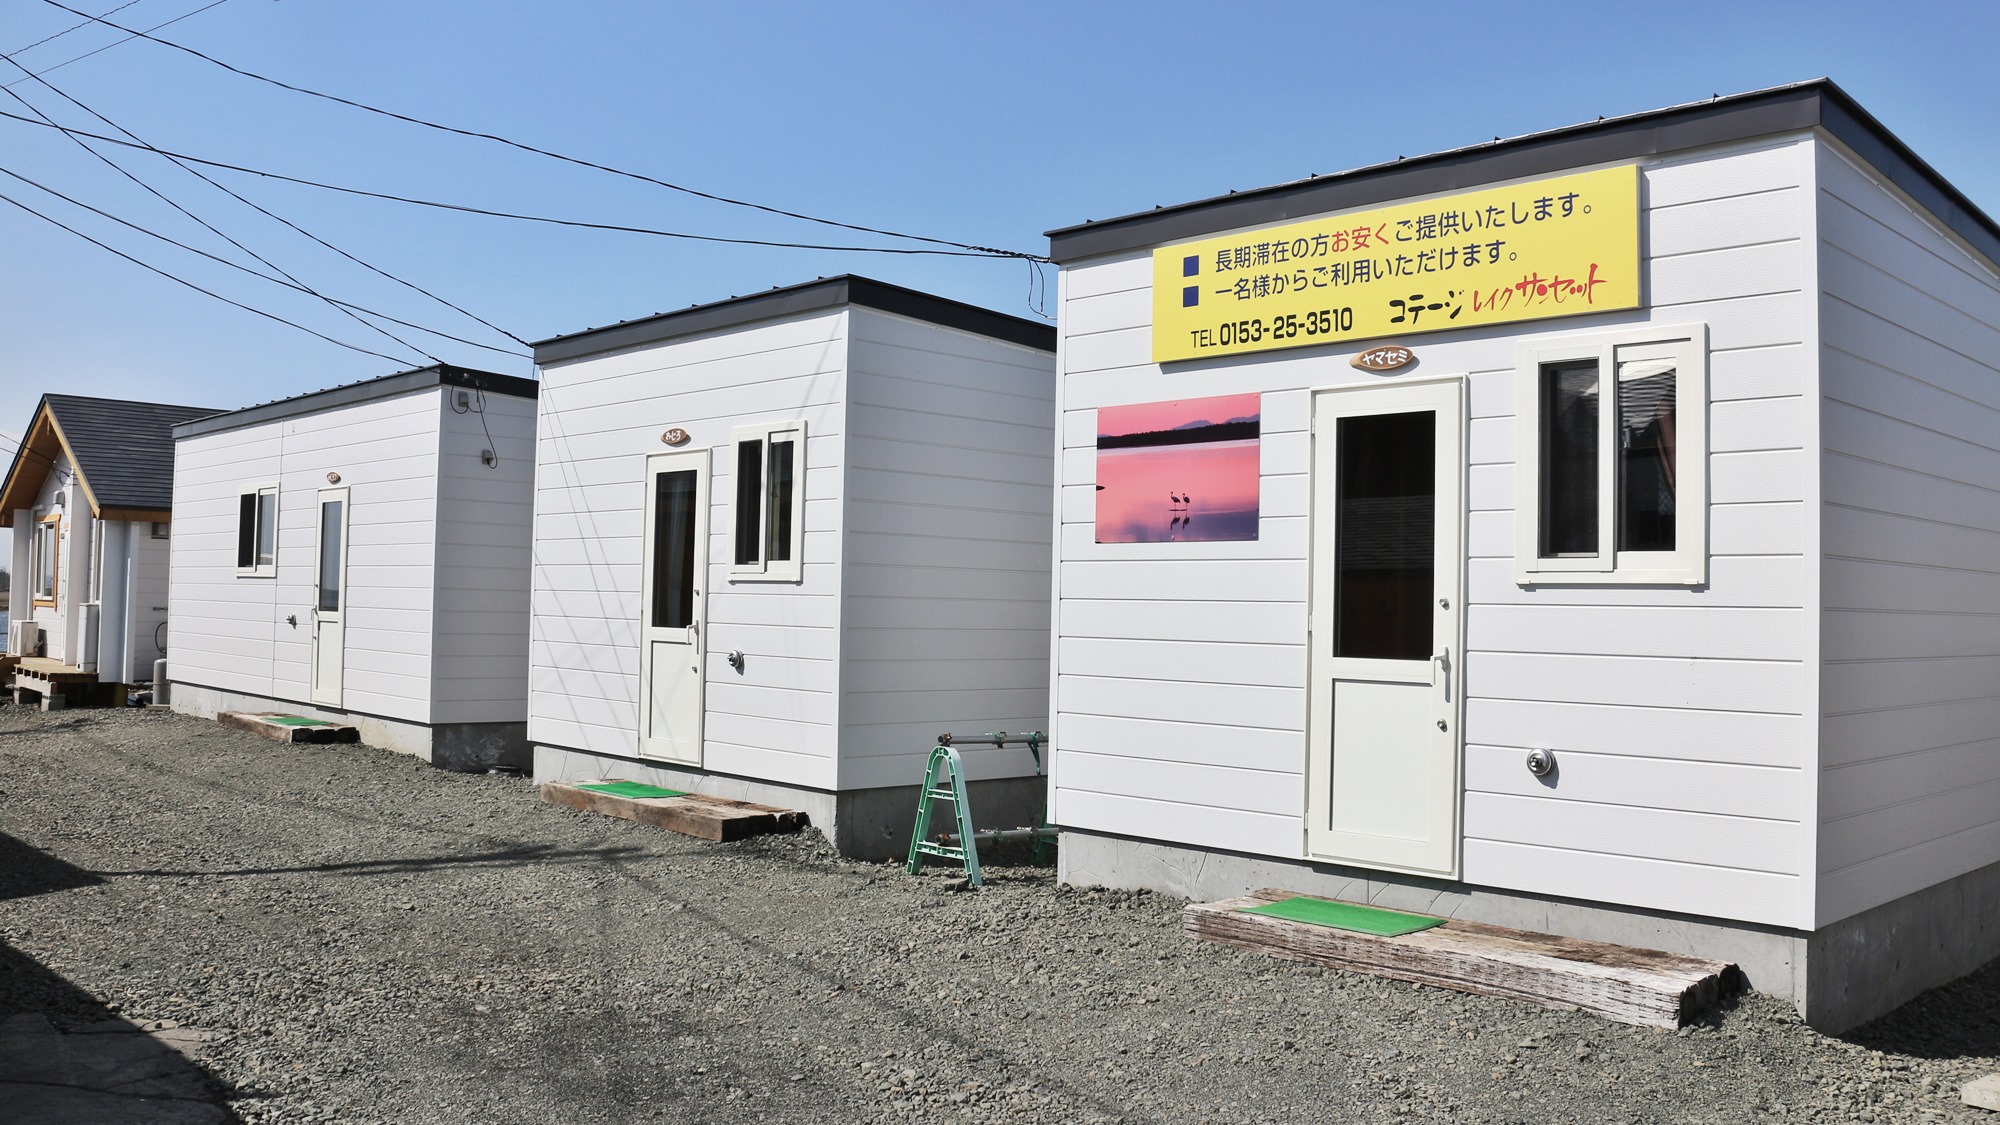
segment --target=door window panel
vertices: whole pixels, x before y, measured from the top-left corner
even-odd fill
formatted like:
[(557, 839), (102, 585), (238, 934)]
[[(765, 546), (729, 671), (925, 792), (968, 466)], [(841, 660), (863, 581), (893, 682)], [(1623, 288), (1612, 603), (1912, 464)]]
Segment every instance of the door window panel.
[(1341, 417), (1338, 422), (1336, 471), (1334, 657), (1428, 661), (1432, 654), (1435, 577), (1436, 463), (1436, 415), (1432, 410), (1406, 413)]
[(692, 470), (677, 470), (655, 474), (655, 515), (652, 587), (651, 625), (656, 628), (687, 628), (693, 621), (697, 545), (695, 540), (697, 473)]

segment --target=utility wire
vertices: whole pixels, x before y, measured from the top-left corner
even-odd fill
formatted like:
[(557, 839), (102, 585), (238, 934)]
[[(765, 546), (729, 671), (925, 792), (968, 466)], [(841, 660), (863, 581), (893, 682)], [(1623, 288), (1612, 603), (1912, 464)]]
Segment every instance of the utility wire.
[[(506, 355), (525, 358), (527, 354), (480, 343), (396, 318), (385, 313), (318, 293), (284, 274), (282, 280), (223, 257), (184, 243), (79, 200), (1, 166), (0, 173), (73, 205), (155, 239), (264, 281), (316, 297), (355, 318), (367, 328), (383, 331), (354, 314), (360, 312), (399, 325), (473, 347)], [(412, 349), (440, 366), (448, 363), (391, 334), (384, 332), (390, 339)]]
[(459, 136), (490, 141), (541, 156), (670, 189), (704, 199), (847, 230), (980, 252), (984, 256), (1036, 259), (1037, 255), (841, 222), (694, 189), (647, 175), (548, 150), (497, 135), (449, 126), (296, 85), (231, 65), (187, 46), (127, 28), (100, 17), (75, 9), (57, 0), (43, 0), (54, 7), (183, 52), (244, 77), (264, 82), (293, 92), (319, 98), (386, 117)]
[[(174, 208), (285, 278), (295, 288), (321, 299), (370, 329), (379, 333), (405, 347), (424, 355), (436, 362), (443, 363), (441, 359), (422, 348), (359, 317), (353, 310), (359, 310), (394, 323), (456, 342), (483, 349), (510, 355), (521, 355), (508, 349), (494, 347), (445, 332), (396, 318), (346, 302), (336, 300), (308, 287), (298, 278), (267, 258), (257, 253), (222, 231), (156, 190), (132, 173), (93, 148), (80, 138), (71, 135), (69, 139), (149, 192), (160, 198)], [(299, 227), (259, 206), (193, 167), (176, 161), (178, 166), (241, 202), (266, 215), (288, 226), (316, 242), (357, 262), (361, 261), (336, 248)], [(36, 76), (36, 81), (45, 87), (126, 136), (143, 143), (143, 139), (104, 116), (40, 77)], [(408, 282), (404, 282), (373, 266), (368, 266), (371, 270), (437, 300), (449, 307), (456, 309), (458, 307), (435, 296)], [(6, 90), (8, 95), (27, 107), (39, 117), (53, 124), (53, 120), (29, 103), (14, 91)], [(471, 318), (506, 336), (525, 347), (526, 343), (514, 335), (489, 324), (482, 319), (475, 316)], [(23, 180), (60, 198), (67, 198), (40, 184)], [(9, 56), (0, 56), (5, 58), (12, 65), (18, 68), (20, 64)], [(94, 211), (98, 210), (73, 200), (68, 201)], [(268, 280), (275, 280), (253, 271), (245, 271)], [(96, 212), (120, 222), (125, 222), (100, 211)], [(155, 233), (136, 227), (144, 233)], [(235, 263), (225, 262), (224, 264), (235, 266)], [(184, 245), (183, 249), (193, 249)]]
[[(141, 36), (141, 32), (132, 32), (122, 39), (115, 40), (109, 43), (36, 72), (38, 75), (49, 73)], [(212, 0), (208, 4), (182, 15), (155, 25), (146, 31), (155, 31), (204, 12), (227, 1), (225, 0)], [(86, 24), (100, 22), (100, 18), (79, 12), (72, 13), (86, 16)], [(4, 85), (9, 86), (19, 84), (27, 79), (17, 79)]]
[[(296, 277), (186, 208), (110, 158), (99, 152), (82, 139), (64, 134), (68, 139), (147, 192), (282, 277), (284, 281), (201, 251), (194, 251), (214, 260), (243, 270), (262, 279), (289, 287), (317, 298), (368, 329), (437, 363), (444, 362), (425, 349), (363, 318), (351, 308), (307, 286)], [(145, 233), (160, 238), (188, 250), (195, 249), (89, 206), (1, 167), (0, 171), (64, 200)], [(5, 89), (6, 94), (44, 120), (54, 124), (53, 120), (14, 91)], [(6, 57), (7, 63), (27, 73), (16, 60)], [(125, 132), (122, 128), (100, 117), (106, 124)], [(49, 84), (37, 77), (45, 85)]]
[(86, 19), (16, 50), (9, 55), (23, 53), (84, 28), (91, 26), (100, 18), (111, 15), (142, 2), (142, 0), (126, 0), (128, 1), (98, 16)]
[(214, 292), (114, 248), (8, 196), (0, 193), (0, 202), (8, 203), (132, 263), (186, 287), (243, 310), (294, 328), (341, 347), (398, 364), (410, 366), (423, 366), (405, 358), (395, 357), (337, 339), (305, 326)]
[[(392, 274), (352, 254), (308, 231), (291, 221), (269, 210), (240, 194), (219, 181), (205, 174), (182, 159), (169, 154), (161, 153), (164, 157), (191, 174), (269, 218), (285, 226), (326, 249), (384, 278), (413, 291), (482, 325), (524, 347), (530, 346), (527, 341), (458, 305), (414, 283)], [(49, 90), (133, 141), (145, 143), (141, 138), (47, 81), (39, 75), (31, 73), (27, 75)], [(72, 136), (71, 139), (102, 159), (107, 159), (91, 149), (79, 138)], [(20, 69), (21, 65), (10, 55), (5, 55), (6, 60)], [(443, 333), (434, 333), (449, 339), (459, 339)], [(36, 115), (48, 120), (45, 115), (36, 110)], [(19, 101), (28, 104), (17, 95), (12, 95)], [(487, 345), (473, 345), (481, 348)]]
[(714, 236), (627, 225), (610, 224), (494, 210), (464, 205), (409, 197), (325, 183), (207, 159), (71, 127), (54, 124), (0, 110), (0, 117), (130, 148), (134, 148), (213, 167), (329, 191), (463, 213), (576, 228), (593, 229), (695, 241), (780, 248), (899, 255), (925, 255), (992, 259), (997, 256), (1012, 259), (1029, 258), (1023, 254), (982, 249), (965, 250), (820, 244)]

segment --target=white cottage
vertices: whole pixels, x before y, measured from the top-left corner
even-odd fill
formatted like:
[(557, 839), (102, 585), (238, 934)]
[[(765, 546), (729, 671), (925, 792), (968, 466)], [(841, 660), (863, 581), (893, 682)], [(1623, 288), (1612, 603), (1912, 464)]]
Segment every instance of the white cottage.
[(1064, 879), (1217, 898), (1271, 885), (1553, 932), (1727, 958), (1824, 1028), (1847, 1028), (2000, 954), (2000, 228), (1835, 86), (1821, 81), (1581, 125), (1051, 232), (1061, 271), (1060, 477), (1052, 798)]
[(9, 675), (45, 699), (91, 696), (112, 703), (124, 703), (122, 685), (152, 682), (154, 661), (166, 654), (168, 552), (172, 515), (172, 426), (214, 412), (210, 409), (48, 393), (40, 401), (0, 488), (0, 525), (13, 529), (7, 654), (26, 662)]
[[(845, 853), (880, 856), (906, 850), (927, 754), (939, 731), (1037, 731), (1046, 724), (1055, 332), (1051, 327), (858, 277), (838, 277), (536, 343), (541, 382), (529, 732), (539, 782), (616, 777), (804, 810)], [(984, 821), (1033, 819), (1044, 791), (1027, 750), (966, 750), (975, 807)]]
[(280, 712), (355, 724), (364, 742), (420, 756), (440, 767), (479, 771), (500, 764), (526, 769), (527, 605), (533, 494), (536, 384), (532, 380), (437, 365), (265, 404), (175, 426), (174, 504), (182, 516), (171, 557), (177, 637), (169, 666), (175, 710), (211, 718), (223, 711)]

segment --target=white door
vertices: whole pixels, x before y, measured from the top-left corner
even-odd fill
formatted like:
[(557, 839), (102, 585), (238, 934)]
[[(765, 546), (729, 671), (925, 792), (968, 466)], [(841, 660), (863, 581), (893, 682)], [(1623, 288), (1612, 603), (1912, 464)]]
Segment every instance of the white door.
[(654, 454), (647, 458), (641, 636), (640, 753), (697, 767), (702, 761), (704, 646), (702, 638), (707, 564), (708, 450)]
[(1452, 380), (1321, 391), (1314, 396), (1312, 575), (1307, 851), (1311, 857), (1359, 866), (1456, 876), (1458, 854), (1458, 721), (1461, 675), (1459, 644), (1463, 455), (1462, 381)]
[(348, 529), (348, 489), (336, 488), (319, 490), (317, 509), (317, 553), (314, 589), (310, 702), (339, 708), (343, 703), (345, 589)]

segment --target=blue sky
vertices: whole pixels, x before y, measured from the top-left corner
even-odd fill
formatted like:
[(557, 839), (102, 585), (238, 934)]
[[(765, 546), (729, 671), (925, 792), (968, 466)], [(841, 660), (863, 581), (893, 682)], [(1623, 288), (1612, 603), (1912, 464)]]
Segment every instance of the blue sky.
[[(1460, 145), (1820, 76), (1831, 76), (1980, 206), (2000, 213), (2000, 71), (1990, 60), (1997, 20), (1987, 5), (1681, 3), (1667, 7), (1612, 4), (873, 4), (312, 0), (229, 0), (157, 32), (248, 70), (444, 123), (496, 133), (708, 191), (831, 218), (969, 243), (1043, 253), (1049, 228)], [(225, 162), (380, 191), (487, 207), (740, 238), (847, 242), (864, 237), (728, 206), (383, 119), (263, 85), (160, 46), (134, 40), (47, 73), (47, 81), (157, 146)], [(347, 251), (529, 339), (849, 271), (1029, 316), (1030, 272), (1021, 262), (753, 248), (540, 226), (413, 208), (216, 171), (230, 187)], [(0, 203), (0, 434), (17, 435), (47, 390), (234, 408), (391, 372), (405, 364), (345, 350), (177, 286)], [(125, 167), (322, 293), (507, 348), (505, 338), (331, 255), (153, 156), (104, 148)], [(0, 118), (0, 168), (225, 257), (237, 253), (56, 133)], [(426, 361), (316, 302), (200, 260), (0, 175), (0, 192), (193, 282), (379, 352)], [(0, 0), (0, 53), (10, 53), (79, 21), (40, 0)], [(65, 124), (104, 130), (75, 107), (0, 61), (0, 82)], [(17, 62), (40, 71), (118, 37), (94, 26), (19, 53)], [(529, 375), (527, 359), (411, 336), (445, 361)], [(108, 18), (143, 28), (196, 9), (209, 0), (142, 0)], [(103, 13), (118, 0), (64, 0)]]

